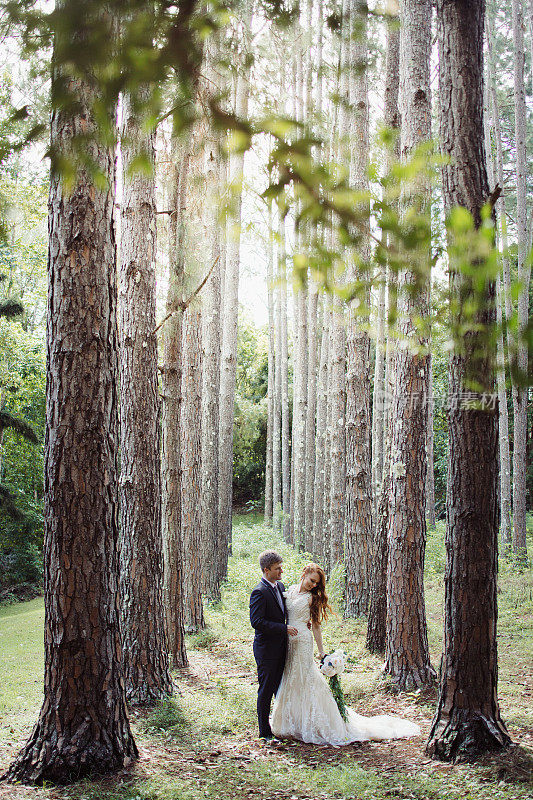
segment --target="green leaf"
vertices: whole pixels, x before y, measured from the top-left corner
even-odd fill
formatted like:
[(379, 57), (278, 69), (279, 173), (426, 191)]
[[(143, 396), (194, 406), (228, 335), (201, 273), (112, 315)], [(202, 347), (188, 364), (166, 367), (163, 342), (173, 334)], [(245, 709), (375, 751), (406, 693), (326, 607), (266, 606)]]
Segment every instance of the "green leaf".
[(457, 235), (466, 233), (474, 229), (475, 226), (472, 214), (465, 208), (461, 206), (455, 206), (449, 213), (447, 221), (447, 226), (451, 231)]

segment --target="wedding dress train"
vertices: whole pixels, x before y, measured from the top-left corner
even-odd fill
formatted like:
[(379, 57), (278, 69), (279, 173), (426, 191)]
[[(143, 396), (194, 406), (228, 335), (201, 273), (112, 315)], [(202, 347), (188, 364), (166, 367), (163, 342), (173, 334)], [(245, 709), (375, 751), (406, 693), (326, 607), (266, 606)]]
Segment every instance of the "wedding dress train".
[(309, 743), (339, 746), (356, 741), (404, 738), (419, 735), (420, 729), (416, 723), (389, 715), (365, 717), (347, 708), (348, 721), (344, 723), (326, 680), (314, 661), (312, 632), (306, 627), (310, 617), (311, 592), (298, 592), (299, 585), (292, 585), (286, 593), (286, 601), (290, 625), (298, 629), (298, 636), (289, 636), (287, 658), (281, 683), (275, 701), (270, 725), (274, 735), (280, 738), (293, 738)]

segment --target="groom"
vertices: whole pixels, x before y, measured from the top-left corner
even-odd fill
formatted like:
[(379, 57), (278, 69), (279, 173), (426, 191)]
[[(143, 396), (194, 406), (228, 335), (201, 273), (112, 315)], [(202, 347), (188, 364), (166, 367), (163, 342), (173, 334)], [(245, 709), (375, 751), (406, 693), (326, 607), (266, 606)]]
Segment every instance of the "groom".
[(277, 692), (283, 672), (287, 653), (287, 635), (297, 635), (297, 628), (287, 625), (287, 613), (283, 593), (286, 589), (279, 579), (282, 573), (282, 557), (274, 550), (267, 550), (260, 555), (259, 562), (263, 575), (262, 579), (252, 592), (250, 599), (250, 622), (255, 631), (253, 646), (254, 655), (257, 665), (259, 686), (257, 704), (257, 710), (260, 736), (268, 742), (274, 740), (269, 721), (269, 715), (272, 698)]

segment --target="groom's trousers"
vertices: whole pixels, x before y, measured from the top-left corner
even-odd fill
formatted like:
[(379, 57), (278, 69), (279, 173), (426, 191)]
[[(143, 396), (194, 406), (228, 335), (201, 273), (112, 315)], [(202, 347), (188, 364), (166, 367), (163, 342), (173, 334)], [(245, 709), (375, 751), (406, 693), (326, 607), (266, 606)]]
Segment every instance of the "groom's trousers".
[(272, 736), (269, 719), (270, 708), (273, 696), (277, 693), (281, 680), (284, 668), (286, 657), (286, 650), (284, 649), (277, 658), (265, 660), (257, 657), (255, 646), (254, 653), (257, 662), (258, 678), (259, 685), (257, 703), (257, 710), (260, 736), (268, 738)]

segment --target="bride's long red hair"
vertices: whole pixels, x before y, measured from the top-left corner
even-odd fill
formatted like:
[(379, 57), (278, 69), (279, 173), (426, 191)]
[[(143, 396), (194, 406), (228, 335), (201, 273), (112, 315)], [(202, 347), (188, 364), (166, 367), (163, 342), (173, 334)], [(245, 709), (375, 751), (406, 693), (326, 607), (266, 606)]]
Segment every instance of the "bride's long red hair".
[(304, 568), (302, 573), (301, 580), (311, 572), (315, 572), (319, 577), (319, 581), (315, 587), (310, 591), (312, 595), (312, 599), (310, 607), (310, 611), (311, 621), (316, 624), (321, 624), (321, 622), (326, 621), (329, 615), (333, 610), (328, 602), (328, 596), (326, 592), (326, 576), (324, 571), (317, 563), (309, 563)]

